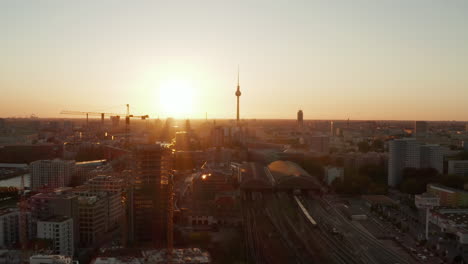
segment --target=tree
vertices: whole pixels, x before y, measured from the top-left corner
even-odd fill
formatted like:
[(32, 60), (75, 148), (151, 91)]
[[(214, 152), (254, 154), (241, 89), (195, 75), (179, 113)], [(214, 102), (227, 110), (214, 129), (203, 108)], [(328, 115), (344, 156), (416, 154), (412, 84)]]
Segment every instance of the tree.
[(358, 143), (358, 148), (360, 152), (362, 152), (366, 153), (370, 151), (370, 146), (368, 142), (366, 141), (362, 141)]
[(377, 139), (372, 142), (371, 148), (373, 151), (380, 152), (384, 151), (384, 142), (381, 140), (379, 139)]

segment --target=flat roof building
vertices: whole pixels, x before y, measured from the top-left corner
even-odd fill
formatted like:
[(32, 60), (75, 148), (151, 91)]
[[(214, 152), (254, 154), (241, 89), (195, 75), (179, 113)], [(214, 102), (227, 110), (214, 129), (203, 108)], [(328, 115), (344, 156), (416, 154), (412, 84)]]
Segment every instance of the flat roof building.
[(48, 239), (52, 240), (52, 251), (57, 254), (68, 256), (74, 256), (74, 240), (73, 223), (73, 219), (65, 216), (53, 216), (49, 218), (37, 222), (37, 237), (39, 238)]

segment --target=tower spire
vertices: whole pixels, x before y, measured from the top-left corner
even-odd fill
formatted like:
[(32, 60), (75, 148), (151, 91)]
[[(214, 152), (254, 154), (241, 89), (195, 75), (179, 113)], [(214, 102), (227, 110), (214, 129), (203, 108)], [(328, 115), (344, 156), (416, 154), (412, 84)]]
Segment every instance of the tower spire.
[(239, 105), (241, 93), (240, 91), (239, 74), (239, 65), (238, 68), (238, 74), (237, 78), (238, 76), (237, 83), (237, 89), (235, 94), (237, 98), (237, 125), (239, 125), (240, 119), (239, 113), (240, 111), (240, 105)]

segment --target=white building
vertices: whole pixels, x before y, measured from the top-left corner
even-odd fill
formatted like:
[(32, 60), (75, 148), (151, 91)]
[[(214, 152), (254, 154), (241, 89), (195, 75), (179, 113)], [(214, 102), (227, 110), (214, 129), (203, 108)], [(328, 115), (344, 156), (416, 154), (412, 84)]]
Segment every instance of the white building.
[(52, 240), (52, 249), (56, 255), (57, 254), (68, 256), (73, 256), (74, 252), (74, 248), (73, 219), (68, 217), (62, 216), (53, 216), (46, 220), (37, 222), (37, 238), (50, 239)]
[(449, 160), (448, 163), (448, 174), (452, 174), (462, 176), (468, 176), (468, 160)]
[(388, 176), (388, 185), (394, 187), (399, 184), (402, 180), (402, 175), (403, 169), (408, 167), (415, 168), (420, 168), (420, 143), (413, 138), (404, 138), (402, 139), (396, 139), (389, 142), (389, 153)]
[(75, 166), (75, 161), (71, 161), (61, 160), (56, 159), (54, 160), (40, 160), (30, 163), (31, 177), (31, 189), (35, 191), (39, 190), (44, 187), (51, 188), (65, 187), (70, 185)]
[(338, 178), (342, 180), (343, 180), (344, 176), (344, 168), (340, 167), (329, 167), (325, 168), (325, 175), (328, 186), (329, 185), (336, 179)]
[(423, 168), (432, 168), (436, 169), (439, 173), (443, 173), (443, 156), (441, 147), (438, 145), (430, 144), (426, 144), (428, 145), (422, 145), (420, 148), (420, 167)]
[(74, 263), (71, 257), (59, 255), (34, 255), (30, 257), (29, 263), (32, 264), (70, 264)]

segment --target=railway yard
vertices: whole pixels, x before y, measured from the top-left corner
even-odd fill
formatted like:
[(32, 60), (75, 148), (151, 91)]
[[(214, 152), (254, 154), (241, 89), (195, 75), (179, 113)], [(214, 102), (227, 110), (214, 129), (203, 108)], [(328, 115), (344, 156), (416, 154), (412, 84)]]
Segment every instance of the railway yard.
[[(258, 192), (250, 194), (250, 199), (245, 199), (242, 205), (242, 210), (244, 217), (246, 248), (253, 263), (294, 263), (333, 263), (385, 263), (389, 264), (404, 263), (419, 263), (416, 260), (396, 246), (392, 246), (392, 241), (378, 239), (358, 221), (352, 220), (339, 209), (340, 205), (334, 201), (316, 196), (295, 194), (291, 192)], [(384, 227), (375, 226), (382, 229), (382, 233), (386, 232)]]

